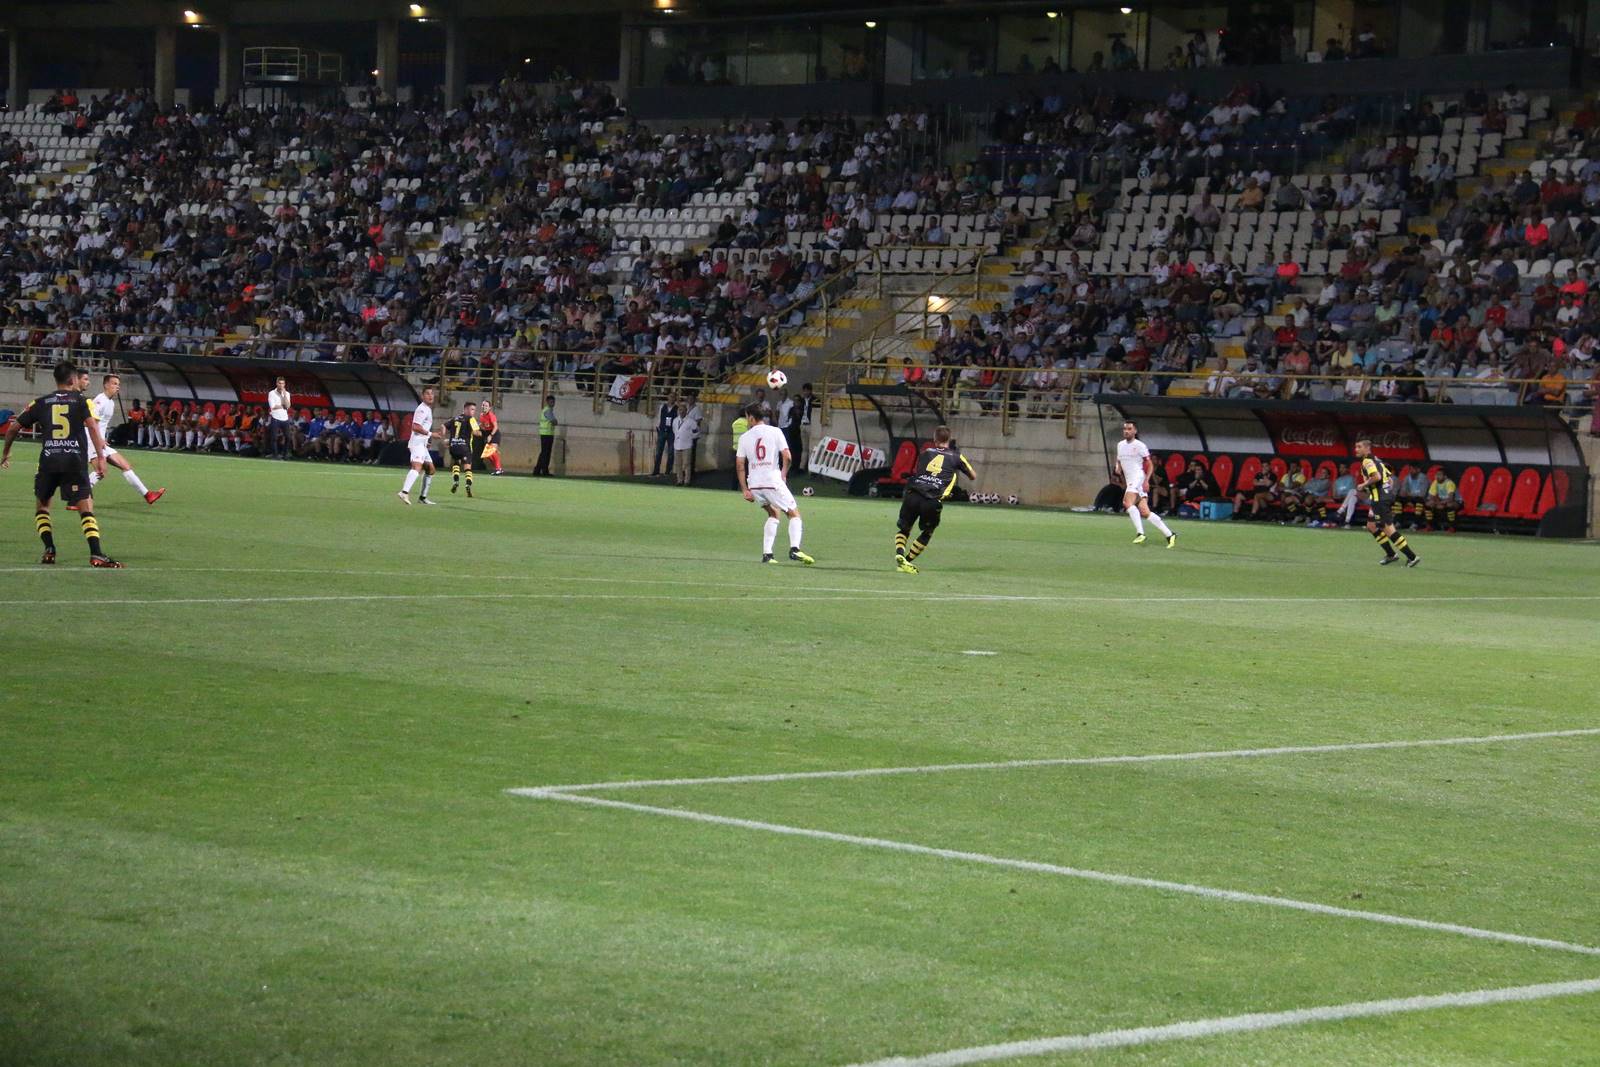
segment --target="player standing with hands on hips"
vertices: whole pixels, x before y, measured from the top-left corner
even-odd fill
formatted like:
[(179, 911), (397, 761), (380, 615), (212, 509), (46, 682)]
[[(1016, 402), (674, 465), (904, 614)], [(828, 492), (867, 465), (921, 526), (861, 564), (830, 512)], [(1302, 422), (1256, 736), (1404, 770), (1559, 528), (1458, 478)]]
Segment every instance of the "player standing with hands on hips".
[(738, 437), (735, 467), (740, 489), (745, 499), (761, 506), (768, 516), (763, 528), (763, 563), (775, 563), (773, 549), (781, 514), (788, 515), (789, 559), (807, 565), (814, 564), (815, 559), (801, 550), (803, 525), (801, 515), (786, 482), (792, 459), (792, 455), (782, 431), (766, 423), (766, 409), (760, 404), (750, 404), (742, 412), (750, 427)]
[(1122, 425), (1122, 439), (1117, 445), (1118, 473), (1124, 487), (1123, 506), (1137, 531), (1133, 543), (1142, 545), (1146, 540), (1143, 523), (1147, 519), (1165, 536), (1169, 550), (1176, 546), (1176, 536), (1159, 516), (1151, 512), (1148, 503), (1148, 494), (1153, 463), (1149, 449), (1137, 436), (1138, 432), (1136, 423), (1129, 419)]

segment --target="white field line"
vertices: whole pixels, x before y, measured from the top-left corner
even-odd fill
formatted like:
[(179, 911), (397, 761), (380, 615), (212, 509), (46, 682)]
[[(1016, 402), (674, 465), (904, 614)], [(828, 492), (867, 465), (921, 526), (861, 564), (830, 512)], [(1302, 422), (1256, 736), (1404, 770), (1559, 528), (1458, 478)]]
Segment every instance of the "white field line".
[(1600, 735), (1600, 727), (1533, 732), (1427, 739), (1394, 740), (1151, 754), (1027, 759), (1017, 760), (705, 777), (602, 782), (513, 789), (508, 792), (528, 796), (546, 796), (550, 794), (640, 788), (779, 782), (820, 779), (848, 779), (898, 775), (1025, 768), (1176, 762), (1198, 760), (1233, 759), (1340, 752), (1492, 744)]
[(1305, 1025), (1445, 1009), (1475, 1007), (1586, 995), (1600, 992), (1600, 978), (1340, 1004), (1268, 1013), (1255, 1013), (1182, 1022), (1158, 1026), (1028, 1040), (951, 1050), (927, 1055), (887, 1058), (857, 1065), (853, 1067), (954, 1067), (1024, 1057), (1138, 1046)]
[(1295, 899), (1161, 880), (883, 839), (731, 817), (702, 812), (640, 804), (592, 796), (535, 790), (511, 790), (516, 794), (567, 803), (580, 804), (816, 840), (1070, 878), (1125, 887), (1151, 889), (1234, 903), (1259, 905), (1347, 919), (1600, 957), (1600, 948), (1580, 944), (1378, 912), (1351, 909)]
[[(1600, 595), (1546, 596), (1502, 595), (1362, 597), (1174, 597), (966, 594), (902, 594), (889, 591), (857, 590), (849, 593), (810, 595), (768, 595), (763, 598), (770, 602), (892, 602), (1178, 604), (1291, 604), (1366, 603), (1377, 604), (1566, 601), (1600, 601)], [(458, 593), (327, 594), (250, 597), (96, 598), (96, 602), (105, 605), (148, 605), (257, 604), (331, 602), (475, 600), (611, 600), (705, 602), (748, 601), (747, 595), (724, 594), (720, 595), (466, 592)], [(81, 599), (27, 600), (0, 601), (0, 607), (81, 605)]]

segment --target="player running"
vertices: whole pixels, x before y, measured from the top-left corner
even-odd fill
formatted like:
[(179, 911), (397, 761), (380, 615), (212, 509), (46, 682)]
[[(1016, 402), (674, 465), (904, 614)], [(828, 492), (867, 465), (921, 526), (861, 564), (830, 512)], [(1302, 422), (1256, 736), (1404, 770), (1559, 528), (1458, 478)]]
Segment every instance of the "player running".
[(1146, 540), (1143, 523), (1147, 519), (1166, 537), (1166, 547), (1170, 549), (1176, 547), (1176, 536), (1160, 516), (1152, 513), (1148, 505), (1149, 476), (1154, 464), (1149, 449), (1137, 436), (1138, 430), (1135, 421), (1127, 420), (1122, 425), (1122, 438), (1117, 447), (1118, 468), (1124, 488), (1123, 505), (1136, 531), (1133, 544), (1143, 544)]
[(789, 559), (807, 565), (815, 564), (814, 558), (801, 550), (803, 524), (801, 514), (786, 483), (792, 455), (782, 431), (766, 423), (766, 409), (761, 404), (751, 404), (743, 410), (750, 427), (738, 438), (736, 450), (736, 474), (744, 499), (760, 504), (768, 516), (763, 528), (763, 563), (775, 563), (773, 551), (780, 513), (788, 515)]
[(435, 504), (427, 497), (436, 469), (429, 448), (430, 441), (440, 434), (433, 429), (433, 413), (431, 408), (436, 394), (432, 386), (422, 389), (420, 402), (413, 413), (410, 436), (408, 441), (410, 468), (405, 478), (403, 488), (396, 493), (403, 503), (409, 506), (412, 502), (409, 494), (418, 477), (422, 476), (422, 487), (419, 499), (422, 504)]
[[(975, 471), (959, 450), (948, 426), (936, 427), (932, 444), (920, 453), (914, 472), (907, 481), (898, 520), (895, 542), (895, 566), (899, 572), (916, 574), (919, 570), (912, 562), (926, 549), (933, 533), (941, 521), (943, 503), (952, 491), (959, 474), (975, 480)], [(914, 523), (919, 524), (918, 537), (908, 545), (908, 538)]]
[(43, 438), (35, 481), (36, 529), (45, 549), (40, 564), (51, 565), (57, 561), (50, 511), (51, 497), (59, 492), (65, 504), (76, 505), (93, 568), (121, 569), (124, 565), (104, 554), (88, 479), (89, 445), (98, 453), (92, 464), (103, 478), (105, 469), (105, 444), (87, 401), (76, 387), (76, 367), (68, 361), (57, 365), (54, 374), (57, 390), (30, 403), (7, 430), (0, 454), (0, 470), (9, 469), (12, 444), (23, 429), (37, 429)]
[(1360, 462), (1362, 480), (1357, 488), (1369, 502), (1369, 514), (1366, 528), (1386, 553), (1379, 565), (1389, 565), (1397, 559), (1396, 550), (1405, 556), (1407, 567), (1416, 567), (1420, 561), (1409, 545), (1405, 536), (1397, 531), (1393, 511), (1398, 494), (1398, 483), (1393, 473), (1384, 462), (1373, 454), (1370, 438), (1360, 438), (1355, 443), (1355, 453)]
[[(92, 415), (98, 426), (102, 440), (109, 441), (110, 424), (116, 410), (116, 399), (120, 391), (120, 377), (115, 374), (108, 374), (103, 377), (102, 390), (90, 403)], [(92, 464), (97, 456), (103, 456), (107, 464), (122, 471), (124, 480), (143, 496), (147, 504), (153, 505), (164, 495), (166, 489), (149, 490), (132, 468), (131, 464), (115, 449), (107, 444), (103, 453), (95, 451), (91, 441), (89, 459)], [(89, 483), (92, 488), (101, 478), (91, 470)], [(80, 371), (80, 380), (87, 380), (87, 372)], [(81, 391), (88, 392), (85, 384)]]
[(492, 467), (491, 475), (498, 476), (503, 474), (502, 462), (499, 455), (499, 446), (501, 442), (501, 433), (498, 427), (497, 417), (492, 410), (490, 402), (486, 400), (482, 405), (479, 422), (484, 442), (481, 457), (485, 463)]
[(472, 464), (474, 443), (481, 435), (480, 425), (476, 417), (476, 402), (466, 402), (461, 413), (446, 422), (445, 437), (450, 452), (452, 477), (451, 494), (456, 493), (461, 486), (463, 467), (465, 472), (466, 496), (470, 499), (473, 495), (473, 471)]

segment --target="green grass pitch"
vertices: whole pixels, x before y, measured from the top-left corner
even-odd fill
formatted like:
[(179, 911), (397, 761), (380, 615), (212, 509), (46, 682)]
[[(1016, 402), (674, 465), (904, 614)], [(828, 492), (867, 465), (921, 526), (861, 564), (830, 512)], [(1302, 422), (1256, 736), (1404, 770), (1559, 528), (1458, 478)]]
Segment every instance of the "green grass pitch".
[[(1126, 519), (952, 504), (917, 577), (891, 570), (894, 501), (802, 500), (814, 566), (758, 566), (760, 515), (732, 493), (617, 483), (480, 477), (472, 502), (435, 485), (440, 507), (401, 506), (396, 471), (132, 453), (145, 480), (171, 492), (151, 509), (115, 476), (99, 495), (106, 547), (130, 569), (92, 572), (73, 517), (56, 509), (62, 565), (40, 569), (29, 513), (33, 451), (21, 447), (0, 488), (0, 1063), (14, 1064), (845, 1065), (1008, 1042), (1357, 1002), (1600, 978), (1600, 956), (1564, 949), (506, 792), (562, 784), (1453, 738), (1600, 728), (1600, 553), (1592, 544), (1417, 535), (1420, 569), (1382, 568), (1366, 535), (1209, 523), (1179, 524), (1180, 548), (1133, 544)], [(584, 796), (1452, 924), (1589, 946), (1600, 945), (1600, 735), (1496, 743), (599, 790)], [(1108, 1065), (1564, 1065), (1600, 1063), (1600, 992), (1041, 1056), (1019, 1063)]]

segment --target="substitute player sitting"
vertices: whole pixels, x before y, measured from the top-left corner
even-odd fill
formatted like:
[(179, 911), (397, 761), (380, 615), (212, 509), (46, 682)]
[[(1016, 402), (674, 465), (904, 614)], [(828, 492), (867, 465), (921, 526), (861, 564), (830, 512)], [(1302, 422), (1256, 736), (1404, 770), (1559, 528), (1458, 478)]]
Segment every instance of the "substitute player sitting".
[(1149, 449), (1137, 436), (1138, 430), (1135, 421), (1127, 420), (1122, 425), (1122, 439), (1117, 446), (1118, 474), (1124, 487), (1123, 506), (1134, 526), (1136, 533), (1133, 544), (1143, 544), (1146, 540), (1143, 523), (1147, 519), (1164, 535), (1169, 549), (1175, 547), (1176, 536), (1159, 516), (1151, 512), (1148, 503), (1148, 485), (1153, 463)]
[[(975, 470), (960, 452), (949, 428), (943, 425), (936, 427), (933, 442), (920, 453), (914, 471), (907, 481), (898, 520), (895, 541), (895, 568), (903, 573), (917, 574), (919, 569), (912, 562), (924, 551), (941, 520), (943, 503), (950, 495), (960, 474), (975, 480)], [(913, 524), (920, 526), (917, 538), (907, 544)]]
[(782, 431), (766, 423), (767, 412), (763, 405), (755, 403), (747, 406), (743, 412), (749, 427), (739, 437), (736, 450), (736, 474), (744, 498), (761, 506), (768, 516), (763, 528), (762, 563), (775, 563), (773, 552), (780, 514), (788, 515), (789, 559), (809, 566), (816, 561), (801, 549), (803, 526), (802, 517), (786, 484), (792, 456)]
[(57, 390), (34, 401), (8, 426), (0, 453), (0, 470), (9, 469), (12, 444), (22, 430), (38, 430), (42, 440), (35, 482), (36, 530), (45, 548), (40, 564), (51, 565), (57, 561), (50, 510), (51, 498), (59, 491), (64, 503), (77, 509), (93, 567), (119, 569), (124, 565), (104, 554), (88, 477), (89, 471), (88, 446), (101, 454), (92, 462), (96, 472), (104, 477), (106, 445), (86, 400), (76, 386), (76, 367), (66, 362), (57, 365), (54, 374)]

